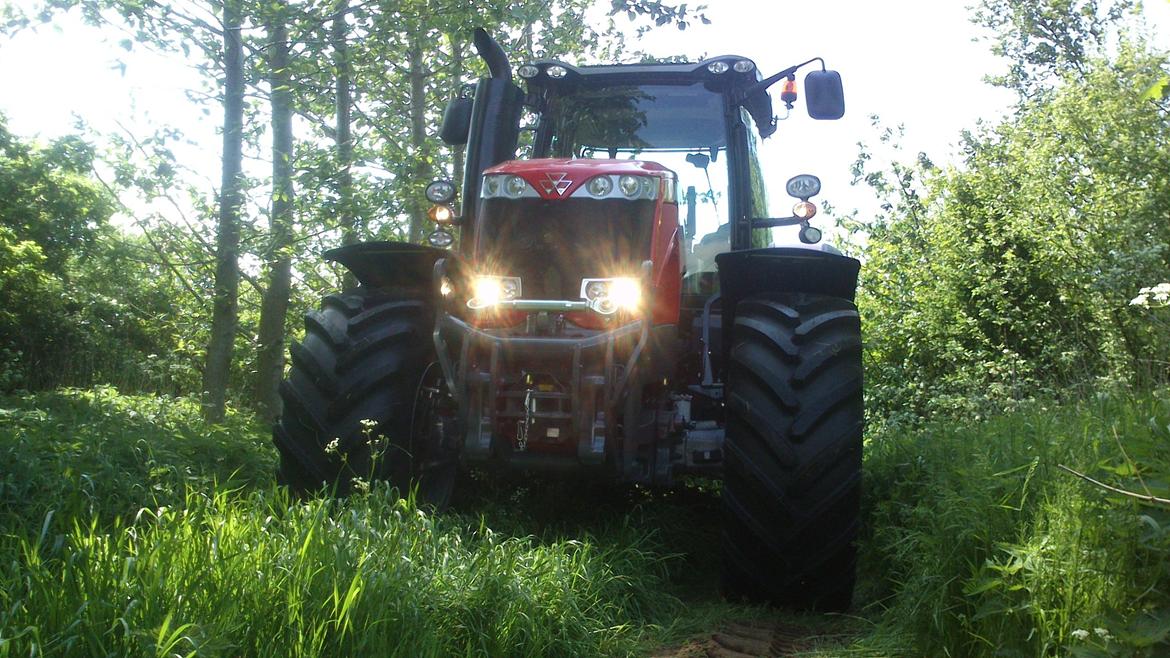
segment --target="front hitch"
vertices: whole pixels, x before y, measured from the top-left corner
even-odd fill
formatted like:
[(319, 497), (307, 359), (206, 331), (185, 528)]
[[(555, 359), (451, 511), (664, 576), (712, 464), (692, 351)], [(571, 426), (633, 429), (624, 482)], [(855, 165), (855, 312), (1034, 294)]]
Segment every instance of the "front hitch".
[[(449, 271), (446, 258), (435, 262), (433, 284), (441, 291), (446, 291), (436, 309), (433, 338), (439, 362), (453, 398), (457, 401), (465, 425), (464, 455), (473, 459), (486, 459), (492, 456), (516, 456), (525, 453), (496, 438), (496, 417), (501, 384), (518, 362), (545, 362), (563, 357), (568, 359), (568, 403), (571, 407), (571, 427), (576, 434), (577, 460), (583, 464), (603, 464), (615, 405), (624, 395), (648, 343), (652, 319), (653, 300), (649, 294), (651, 263), (646, 260), (641, 267), (643, 297), (638, 319), (613, 329), (582, 337), (514, 334), (488, 331), (462, 319), (451, 306), (458, 303), (454, 273)], [(497, 305), (503, 308), (535, 314), (587, 311), (603, 314), (589, 302), (581, 300), (506, 300)], [(539, 414), (526, 413), (525, 420), (528, 426)], [(616, 361), (621, 353), (629, 354), (621, 365)], [(474, 368), (472, 355), (481, 355)]]

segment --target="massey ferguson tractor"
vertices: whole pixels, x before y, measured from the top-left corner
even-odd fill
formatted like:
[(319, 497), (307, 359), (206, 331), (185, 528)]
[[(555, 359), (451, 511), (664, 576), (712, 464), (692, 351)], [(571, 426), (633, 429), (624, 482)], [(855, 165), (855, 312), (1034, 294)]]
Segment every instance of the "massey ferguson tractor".
[[(320, 310), (307, 314), (305, 339), (291, 346), (291, 372), (281, 388), (284, 412), (274, 430), (282, 481), (297, 492), (325, 488), (344, 493), (372, 479), (385, 480), (439, 508), (447, 502), (460, 467), (579, 474), (663, 488), (686, 474), (722, 478), (724, 588), (728, 595), (801, 608), (845, 609), (853, 594), (862, 456), (862, 381), (860, 319), (853, 302), (860, 262), (817, 244), (821, 232), (809, 225), (820, 180), (804, 174), (787, 181), (792, 213), (770, 211), (755, 144), (778, 129), (770, 89), (778, 82), (785, 119), (797, 99), (796, 72), (812, 64), (802, 89), (811, 119), (838, 119), (845, 111), (840, 77), (816, 58), (764, 78), (750, 59), (725, 55), (694, 63), (585, 66), (542, 60), (517, 67), (518, 84), (502, 48), (480, 29), (473, 41), (491, 74), (448, 105), (440, 132), (445, 143), (467, 146), (461, 191), (451, 181), (435, 181), (426, 190), (436, 228), (424, 245), (378, 241), (346, 246), (324, 254), (353, 273), (360, 285), (324, 298)], [(774, 247), (783, 226), (795, 226), (802, 245)]]

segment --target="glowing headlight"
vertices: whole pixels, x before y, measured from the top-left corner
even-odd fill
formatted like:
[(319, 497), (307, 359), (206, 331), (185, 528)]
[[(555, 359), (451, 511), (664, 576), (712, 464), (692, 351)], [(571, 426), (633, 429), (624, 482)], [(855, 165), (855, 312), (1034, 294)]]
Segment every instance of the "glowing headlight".
[(502, 301), (510, 301), (519, 298), (521, 291), (521, 279), (516, 277), (478, 276), (473, 279), (472, 284), (473, 297), (467, 303), (469, 308), (477, 310), (497, 305)]
[(726, 62), (722, 61), (715, 61), (707, 65), (707, 69), (712, 73), (716, 74), (720, 74), (724, 73), (728, 71), (730, 67)]
[(641, 287), (639, 281), (634, 278), (623, 277), (604, 279), (586, 279), (582, 281), (581, 297), (588, 301), (592, 309), (604, 315), (609, 315), (619, 310), (636, 311), (641, 303)]

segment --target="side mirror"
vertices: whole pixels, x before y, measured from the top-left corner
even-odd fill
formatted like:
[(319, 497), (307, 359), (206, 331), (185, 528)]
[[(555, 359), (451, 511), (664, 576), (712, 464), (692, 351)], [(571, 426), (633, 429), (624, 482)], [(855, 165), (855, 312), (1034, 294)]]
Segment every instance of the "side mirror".
[(830, 70), (811, 71), (805, 78), (804, 85), (808, 113), (811, 118), (819, 120), (833, 120), (840, 119), (844, 114), (844, 101), (842, 81), (839, 72)]
[(463, 145), (467, 143), (470, 128), (473, 98), (458, 97), (451, 100), (445, 108), (440, 129), (440, 137), (447, 145)]

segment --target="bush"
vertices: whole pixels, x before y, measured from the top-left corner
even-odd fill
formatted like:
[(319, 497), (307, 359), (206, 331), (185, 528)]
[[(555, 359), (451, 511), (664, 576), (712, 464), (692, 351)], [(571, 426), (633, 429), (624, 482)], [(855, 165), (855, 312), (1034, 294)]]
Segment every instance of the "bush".
[(866, 466), (870, 534), (863, 545), (863, 561), (883, 625), (874, 643), (893, 642), (899, 655), (1163, 655), (1170, 647), (1170, 511), (1106, 492), (1059, 469), (1059, 464), (1136, 491), (1170, 498), (1170, 394), (1151, 397), (1106, 396), (1072, 407), (1033, 406), (968, 427), (937, 423), (907, 434), (890, 427), (871, 439)]

